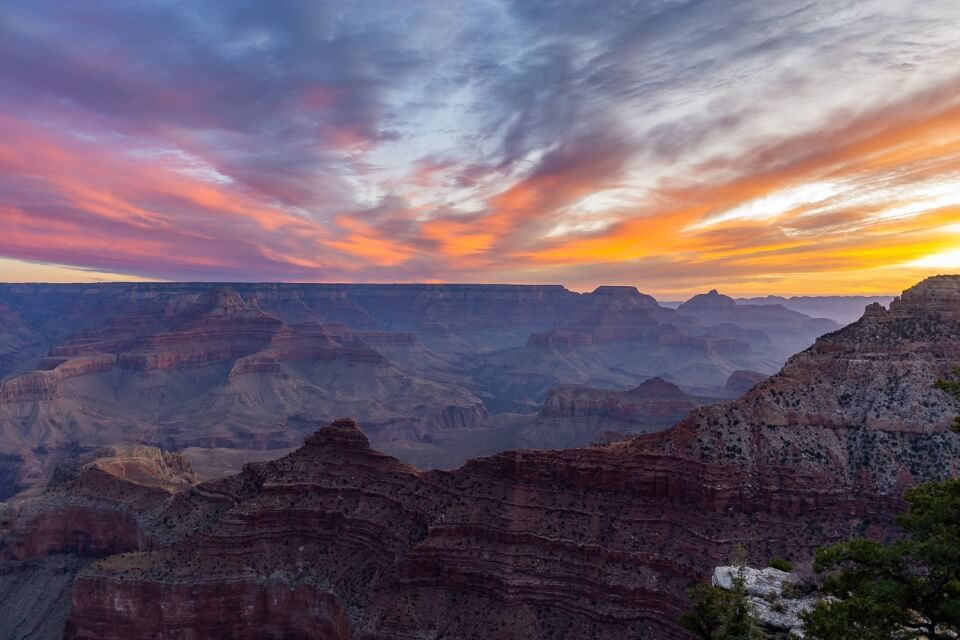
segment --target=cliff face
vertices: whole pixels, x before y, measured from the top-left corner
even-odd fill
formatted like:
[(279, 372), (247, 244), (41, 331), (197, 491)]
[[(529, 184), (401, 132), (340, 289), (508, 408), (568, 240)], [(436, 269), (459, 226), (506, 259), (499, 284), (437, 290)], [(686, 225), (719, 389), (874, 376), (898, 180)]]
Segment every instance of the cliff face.
[[(131, 580), (119, 583), (84, 582), (84, 590), (74, 590), (72, 607), (88, 612), (79, 630), (72, 619), (66, 626), (66, 637), (98, 639), (103, 638), (234, 638), (239, 639), (282, 638), (286, 640), (346, 640), (350, 638), (348, 616), (339, 601), (331, 593), (302, 584), (292, 587), (281, 581), (262, 581), (255, 579), (238, 579), (210, 584), (196, 583), (191, 585), (146, 583)], [(104, 598), (110, 598), (111, 606), (106, 609)], [(92, 618), (90, 612), (99, 611), (99, 618)]]
[(0, 597), (4, 613), (0, 617), (0, 638), (62, 638), (70, 605), (70, 593), (73, 580), (79, 570), (96, 559), (127, 551), (145, 550), (157, 543), (153, 536), (166, 525), (150, 521), (161, 510), (167, 519), (173, 511), (171, 501), (176, 493), (190, 487), (195, 479), (188, 463), (181, 456), (149, 447), (110, 447), (69, 457), (56, 471), (49, 486), (40, 494), (0, 504)]
[[(153, 553), (116, 556), (88, 568), (75, 587), (69, 635), (79, 638), (139, 637), (176, 637), (185, 632), (211, 638), (258, 638), (266, 636), (301, 638), (347, 638), (349, 625), (346, 606), (361, 602), (371, 581), (379, 581), (416, 538), (424, 534), (433, 499), (417, 471), (369, 448), (368, 440), (354, 421), (337, 421), (307, 439), (303, 447), (281, 460), (247, 467), (241, 478), (204, 485), (176, 502), (177, 518), (193, 522), (209, 501), (227, 501), (234, 506), (215, 520), (207, 520), (198, 533)], [(119, 593), (125, 605), (119, 615), (112, 604)]]
[(70, 358), (58, 358), (52, 357), (44, 358), (40, 363), (41, 370), (22, 374), (11, 378), (0, 383), (0, 403), (11, 403), (50, 400), (57, 397), (63, 381), (74, 378), (111, 369), (117, 364), (117, 356), (109, 354), (86, 354)]
[(28, 560), (56, 554), (72, 554), (84, 557), (100, 557), (126, 551), (145, 549), (152, 544), (144, 523), (155, 510), (166, 507), (165, 503), (170, 496), (195, 484), (196, 478), (188, 462), (180, 455), (145, 446), (122, 446), (98, 449), (68, 458), (55, 469), (50, 483), (42, 494), (8, 503), (0, 530), (0, 560)]
[[(562, 451), (516, 451), (476, 460), (453, 472), (419, 472), (373, 450), (356, 424), (343, 420), (318, 431), (302, 448), (277, 462), (249, 465), (241, 476), (215, 485), (200, 485), (193, 497), (175, 502), (182, 518), (203, 509), (198, 497), (217, 495), (232, 505), (201, 521), (212, 523), (149, 552), (108, 558), (82, 570), (75, 584), (69, 633), (75, 638), (172, 637), (200, 628), (214, 637), (253, 638), (276, 615), (259, 605), (264, 593), (311, 593), (316, 607), (302, 616), (295, 598), (277, 594), (272, 600), (325, 635), (345, 622), (353, 638), (510, 638), (523, 637), (686, 638), (674, 621), (684, 606), (683, 588), (729, 558), (733, 546), (741, 542), (758, 561), (776, 554), (803, 561), (817, 546), (855, 534), (888, 534), (904, 487), (926, 480), (960, 474), (960, 437), (947, 428), (960, 406), (931, 385), (960, 361), (960, 295), (955, 295), (956, 278), (908, 289), (890, 312), (873, 307), (860, 322), (827, 336), (736, 402), (698, 409), (671, 430), (601, 447)], [(176, 607), (186, 592), (202, 599), (212, 592), (209, 609), (228, 604), (253, 614), (248, 626), (212, 629), (205, 607)], [(120, 611), (108, 603), (128, 602)]]

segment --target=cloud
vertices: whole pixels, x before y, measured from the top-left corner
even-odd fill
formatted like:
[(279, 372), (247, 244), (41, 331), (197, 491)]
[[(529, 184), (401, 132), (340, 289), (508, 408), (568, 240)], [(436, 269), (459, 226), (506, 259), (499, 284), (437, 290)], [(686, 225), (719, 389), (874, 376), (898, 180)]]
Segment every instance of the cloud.
[(960, 80), (949, 74), (960, 50), (954, 31), (960, 8), (951, 0), (832, 3), (759, 3), (746, 0), (668, 0), (661, 2), (562, 0), (483, 0), (459, 7), (437, 0), (414, 3), (292, 0), (216, 2), (10, 0), (0, 19), (0, 256), (18, 261), (17, 275), (38, 262), (145, 278), (238, 280), (557, 281), (584, 288), (615, 281), (663, 292), (688, 292), (715, 285), (791, 293), (846, 288), (896, 291), (956, 247), (938, 231), (956, 220), (960, 201)]

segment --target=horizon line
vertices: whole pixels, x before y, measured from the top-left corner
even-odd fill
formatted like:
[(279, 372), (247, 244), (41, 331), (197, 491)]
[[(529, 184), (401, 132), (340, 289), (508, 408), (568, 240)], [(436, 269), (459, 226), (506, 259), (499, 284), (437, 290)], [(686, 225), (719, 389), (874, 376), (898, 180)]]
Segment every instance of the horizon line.
[[(28, 281), (0, 281), (0, 286), (94, 286), (107, 285), (111, 286), (218, 285), (227, 286), (231, 285), (344, 286), (386, 286), (473, 287), (490, 286), (507, 287), (554, 288), (559, 287), (572, 293), (589, 294), (605, 287), (614, 288), (631, 288), (643, 295), (658, 298), (655, 294), (647, 293), (637, 285), (611, 284), (599, 284), (591, 290), (580, 290), (574, 289), (563, 283), (463, 282), (372, 281), (356, 282), (330, 281), (211, 280), (105, 280), (84, 282)], [(790, 294), (769, 293), (761, 295), (734, 295), (724, 294), (722, 286), (710, 285), (702, 294), (715, 290), (722, 295), (737, 299), (753, 299), (769, 297), (792, 298), (874, 298), (897, 297), (903, 292), (870, 294), (858, 293), (836, 293), (832, 294), (814, 293)], [(670, 302), (675, 301), (668, 296), (659, 299)], [(922, 282), (925, 278), (916, 282)]]

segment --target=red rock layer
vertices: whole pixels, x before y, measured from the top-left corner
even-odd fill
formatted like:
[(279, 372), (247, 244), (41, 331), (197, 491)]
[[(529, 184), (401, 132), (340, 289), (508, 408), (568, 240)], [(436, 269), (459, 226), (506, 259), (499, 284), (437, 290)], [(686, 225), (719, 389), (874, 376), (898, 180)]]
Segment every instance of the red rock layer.
[(367, 346), (360, 338), (341, 325), (322, 325), (307, 324), (277, 330), (262, 350), (237, 360), (231, 371), (231, 376), (257, 372), (281, 373), (282, 369), (281, 363), (302, 361), (325, 362), (339, 361), (376, 366), (383, 366), (388, 362), (383, 355)]
[(279, 320), (267, 316), (256, 318), (231, 318), (227, 320), (210, 320), (197, 327), (175, 333), (152, 336), (138, 343), (136, 349), (119, 354), (119, 363), (121, 367), (142, 371), (165, 369), (188, 365), (202, 365), (228, 361), (258, 350), (266, 345), (280, 327)]
[(66, 505), (60, 508), (39, 513), (15, 532), (4, 538), (0, 560), (22, 560), (56, 554), (72, 553), (84, 556), (102, 556), (146, 548), (146, 540), (134, 516), (109, 506), (105, 507)]
[[(684, 637), (672, 622), (682, 608), (681, 589), (728, 553), (730, 541), (751, 538), (760, 530), (782, 530), (798, 515), (819, 511), (820, 535), (839, 536), (855, 503), (836, 495), (818, 502), (780, 497), (766, 503), (746, 500), (724, 467), (674, 460), (617, 446), (580, 451), (511, 453), (477, 461), (455, 472), (421, 474), (371, 450), (357, 426), (342, 422), (317, 432), (300, 451), (274, 463), (248, 466), (250, 492), (202, 533), (171, 547), (150, 553), (111, 558), (82, 573), (76, 584), (71, 625), (76, 637), (146, 637), (132, 625), (158, 630), (168, 622), (162, 614), (142, 621), (155, 598), (178, 593), (202, 594), (205, 585), (227, 586), (283, 575), (287, 589), (327, 587), (351, 612), (354, 638), (414, 638), (446, 629), (453, 638), (573, 637)], [(176, 619), (180, 629), (207, 629), (206, 614), (200, 611)], [(805, 534), (799, 541), (762, 542), (762, 552), (805, 549)], [(104, 609), (118, 598), (130, 603), (127, 613)], [(102, 623), (107, 618), (123, 632), (113, 635)]]
[[(232, 589), (231, 585), (280, 580), (288, 591), (309, 588), (333, 594), (348, 614), (352, 638), (686, 638), (674, 621), (685, 605), (683, 589), (729, 558), (734, 545), (742, 542), (759, 562), (777, 554), (803, 561), (818, 546), (853, 534), (890, 532), (903, 488), (917, 482), (960, 473), (960, 437), (947, 428), (960, 406), (932, 383), (960, 360), (960, 326), (949, 314), (960, 306), (959, 296), (928, 312), (924, 306), (903, 314), (874, 312), (857, 324), (826, 337), (735, 403), (698, 410), (669, 431), (602, 447), (562, 451), (516, 451), (474, 461), (456, 471), (420, 473), (370, 449), (357, 425), (341, 421), (317, 432), (303, 448), (276, 462), (248, 466), (241, 476), (210, 488), (234, 504), (222, 512), (205, 511), (207, 486), (174, 503), (182, 519), (203, 511), (209, 525), (154, 552), (109, 558), (82, 572), (75, 585), (71, 630), (74, 637), (137, 638), (166, 624), (162, 604), (175, 608), (179, 594)], [(202, 607), (177, 619), (179, 631), (210, 628)], [(260, 596), (253, 590), (234, 606), (255, 609)], [(314, 623), (318, 630), (334, 627), (338, 612)], [(161, 598), (160, 613), (149, 605)], [(127, 602), (119, 612), (110, 602)], [(110, 631), (107, 618), (122, 632)]]
[(116, 356), (109, 354), (92, 354), (66, 359), (44, 359), (41, 364), (42, 370), (27, 373), (13, 377), (0, 383), (0, 403), (28, 402), (53, 399), (57, 395), (60, 383), (67, 379), (107, 370), (113, 368), (117, 362)]
[(15, 503), (4, 517), (0, 532), (0, 561), (25, 560), (55, 554), (71, 554), (96, 557), (148, 548), (152, 543), (143, 523), (157, 507), (167, 508), (166, 503), (172, 494), (191, 486), (196, 480), (188, 462), (182, 456), (146, 446), (107, 447), (65, 461), (54, 473), (53, 480), (42, 495)]
[(334, 594), (306, 585), (289, 586), (279, 581), (264, 581), (251, 578), (186, 585), (172, 585), (121, 580), (109, 583), (88, 582), (85, 589), (74, 589), (72, 607), (86, 611), (99, 610), (99, 618), (86, 617), (80, 630), (68, 622), (67, 637), (95, 640), (114, 637), (131, 638), (148, 637), (158, 639), (189, 638), (251, 640), (266, 638), (282, 638), (286, 640), (346, 640), (350, 638), (348, 616)]

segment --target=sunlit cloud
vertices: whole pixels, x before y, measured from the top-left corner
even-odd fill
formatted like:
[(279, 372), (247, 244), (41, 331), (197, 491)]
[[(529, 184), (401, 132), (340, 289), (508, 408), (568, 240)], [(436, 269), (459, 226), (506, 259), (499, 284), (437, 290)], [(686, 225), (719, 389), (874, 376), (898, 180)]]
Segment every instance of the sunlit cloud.
[(932, 269), (955, 270), (960, 270), (960, 249), (956, 249), (927, 256), (910, 262), (909, 266), (917, 268)]
[(632, 284), (661, 296), (679, 296), (717, 286), (731, 293), (896, 292), (925, 274), (956, 268), (960, 217), (960, 77), (952, 74), (960, 49), (955, 30), (960, 8), (953, 0), (871, 0), (851, 7), (816, 1), (788, 9), (781, 3), (732, 2), (611, 3), (486, 0), (459, 8), (443, 2), (399, 3), (373, 0), (361, 9), (335, 1), (132, 3), (11, 0), (0, 21), (0, 279), (115, 279), (559, 282), (583, 290), (602, 284)]
[(688, 228), (690, 230), (696, 230), (731, 221), (759, 221), (772, 219), (805, 205), (814, 205), (822, 202), (838, 193), (838, 186), (828, 181), (796, 186), (770, 195), (755, 199), (718, 214), (712, 215)]
[(926, 211), (940, 209), (946, 207), (960, 205), (960, 180), (951, 176), (945, 176), (942, 182), (915, 189), (905, 188), (898, 194), (900, 200), (907, 203), (891, 208), (882, 210), (870, 216), (870, 221), (879, 221), (912, 217)]

